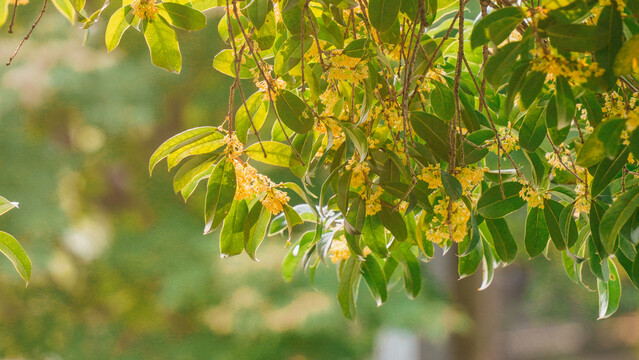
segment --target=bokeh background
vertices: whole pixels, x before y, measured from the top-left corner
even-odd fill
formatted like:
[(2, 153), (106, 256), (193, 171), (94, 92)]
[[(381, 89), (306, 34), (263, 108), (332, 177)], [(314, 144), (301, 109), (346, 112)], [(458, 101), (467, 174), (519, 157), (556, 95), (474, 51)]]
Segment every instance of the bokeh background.
[[(27, 41), (12, 66), (0, 68), (0, 194), (22, 206), (0, 218), (0, 228), (19, 238), (33, 261), (32, 281), (26, 288), (7, 260), (0, 257), (0, 359), (452, 359), (639, 359), (639, 293), (626, 281), (620, 310), (612, 319), (597, 321), (597, 294), (570, 282), (556, 253), (529, 261), (523, 253), (519, 262), (499, 271), (491, 288), (478, 293), (481, 273), (459, 281), (456, 275), (456, 256), (452, 251), (423, 266), (424, 286), (418, 299), (408, 300), (399, 283), (391, 292), (389, 302), (378, 309), (363, 286), (359, 294), (357, 321), (342, 318), (336, 299), (336, 269), (331, 263), (319, 269), (314, 284), (299, 270), (290, 284), (281, 277), (280, 263), (287, 250), (283, 238), (268, 238), (260, 249), (258, 264), (244, 255), (220, 260), (217, 234), (203, 236), (202, 188), (186, 204), (172, 192), (171, 177), (162, 163), (150, 178), (146, 162), (155, 148), (171, 135), (195, 126), (220, 124), (226, 115), (230, 79), (212, 69), (212, 58), (223, 46), (216, 30), (221, 13), (208, 11), (209, 27), (197, 33), (178, 32), (184, 59), (183, 72), (178, 76), (152, 66), (143, 37), (129, 29), (118, 49), (107, 55), (103, 41), (105, 21), (116, 7), (113, 3), (101, 22), (87, 32), (72, 26), (50, 6), (31, 39)], [(0, 30), (0, 59), (9, 57), (40, 11), (40, 1), (18, 7), (15, 34), (9, 36), (6, 23)], [(515, 213), (509, 220), (516, 234), (523, 238), (523, 216)], [(289, 173), (270, 173), (275, 180), (291, 178)]]

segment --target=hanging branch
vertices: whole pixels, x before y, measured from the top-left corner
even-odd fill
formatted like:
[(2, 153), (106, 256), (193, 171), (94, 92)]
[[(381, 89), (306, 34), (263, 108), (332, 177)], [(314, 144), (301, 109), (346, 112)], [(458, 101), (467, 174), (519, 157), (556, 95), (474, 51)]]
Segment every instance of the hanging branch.
[[(29, 31), (25, 37), (21, 40), (18, 46), (14, 52), (11, 56), (6, 64), (6, 66), (10, 66), (14, 58), (16, 57), (24, 42), (29, 39), (30, 36), (40, 21), (42, 17), (45, 12), (48, 1), (49, 0), (44, 0), (43, 6), (41, 11), (38, 17), (31, 27)], [(12, 33), (13, 20), (12, 16), (11, 25), (9, 32)], [(14, 14), (13, 14), (15, 17), (15, 6), (14, 9)], [(17, 0), (16, 1), (16, 7), (17, 5)]]

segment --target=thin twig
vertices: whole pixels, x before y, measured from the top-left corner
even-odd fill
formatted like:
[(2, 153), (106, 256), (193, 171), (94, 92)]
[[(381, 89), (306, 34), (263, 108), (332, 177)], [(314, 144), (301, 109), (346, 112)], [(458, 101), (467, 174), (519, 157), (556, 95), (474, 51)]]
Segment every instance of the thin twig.
[(43, 6), (41, 11), (38, 17), (27, 34), (20, 42), (14, 53), (13, 53), (6, 65), (7, 66), (11, 65), (12, 61), (16, 57), (24, 42), (29, 39), (30, 36), (40, 21), (42, 17), (45, 12), (48, 1), (49, 0), (44, 0)]

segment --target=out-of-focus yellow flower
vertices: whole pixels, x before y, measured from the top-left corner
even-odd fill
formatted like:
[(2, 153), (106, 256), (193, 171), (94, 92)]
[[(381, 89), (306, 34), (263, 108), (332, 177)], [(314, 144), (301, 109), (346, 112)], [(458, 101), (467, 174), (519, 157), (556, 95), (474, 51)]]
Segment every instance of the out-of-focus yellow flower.
[(139, 18), (143, 20), (148, 20), (152, 19), (158, 11), (155, 4), (154, 0), (136, 0), (131, 3), (132, 13)]

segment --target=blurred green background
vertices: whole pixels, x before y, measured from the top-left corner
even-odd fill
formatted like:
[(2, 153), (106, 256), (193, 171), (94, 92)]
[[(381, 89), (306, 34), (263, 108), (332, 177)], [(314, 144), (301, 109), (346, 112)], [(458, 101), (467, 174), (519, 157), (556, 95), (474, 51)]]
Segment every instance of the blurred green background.
[[(150, 178), (146, 164), (153, 150), (171, 135), (194, 126), (220, 124), (226, 115), (230, 80), (211, 67), (213, 57), (223, 46), (215, 30), (220, 14), (209, 11), (209, 28), (197, 33), (178, 32), (185, 64), (180, 76), (153, 67), (141, 35), (129, 29), (118, 49), (107, 55), (102, 39), (108, 13), (88, 33), (71, 26), (51, 7), (12, 65), (0, 69), (0, 194), (22, 206), (0, 218), (0, 228), (18, 237), (33, 261), (33, 278), (27, 289), (5, 258), (0, 258), (0, 359), (505, 359), (636, 359), (639, 340), (638, 292), (626, 281), (621, 311), (611, 319), (596, 322), (597, 294), (580, 288), (565, 277), (560, 258), (523, 261), (497, 272), (495, 282), (487, 291), (477, 292), (480, 274), (464, 280), (456, 279), (456, 259), (452, 251), (423, 266), (424, 286), (419, 298), (408, 301), (399, 283), (391, 292), (390, 301), (378, 309), (362, 286), (358, 302), (359, 312), (356, 322), (343, 319), (336, 302), (336, 272), (332, 263), (319, 269), (314, 285), (299, 271), (290, 285), (281, 278), (279, 266), (286, 251), (282, 238), (268, 238), (258, 252), (259, 264), (244, 256), (221, 260), (216, 235), (203, 236), (202, 193), (198, 191), (187, 204), (172, 192), (171, 177), (161, 165)], [(6, 23), (0, 36), (0, 56), (8, 58), (41, 9), (38, 2), (18, 7), (15, 35), (6, 34)], [(524, 218), (515, 214), (510, 222), (521, 235)], [(275, 180), (291, 176), (287, 173), (270, 173)]]

